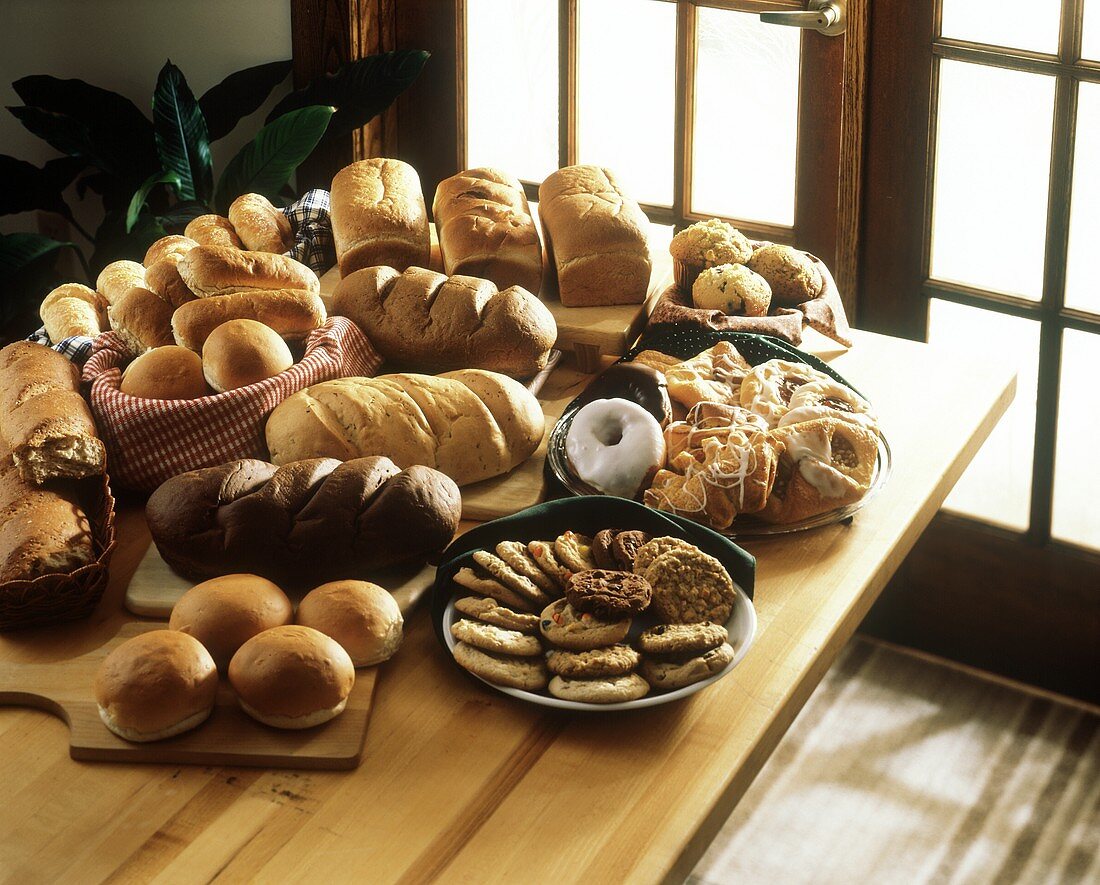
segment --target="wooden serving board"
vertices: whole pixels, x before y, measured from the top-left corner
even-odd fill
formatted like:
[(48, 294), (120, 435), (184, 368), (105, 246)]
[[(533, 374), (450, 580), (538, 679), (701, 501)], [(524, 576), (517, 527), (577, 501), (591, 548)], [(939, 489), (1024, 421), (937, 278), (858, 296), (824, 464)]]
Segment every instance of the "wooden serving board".
[[(650, 245), (653, 268), (646, 300), (643, 304), (584, 307), (564, 307), (558, 299), (555, 276), (548, 265), (540, 296), (556, 320), (558, 333), (555, 347), (564, 352), (574, 351), (579, 369), (590, 374), (598, 369), (601, 355), (621, 355), (627, 351), (641, 332), (660, 295), (673, 281), (671, 259), (667, 250), (672, 228), (651, 224)], [(333, 267), (321, 277), (321, 296), (327, 310), (331, 312), (333, 291), (341, 279), (338, 267)], [(432, 249), (430, 267), (438, 272), (443, 272), (435, 226), (431, 224)], [(532, 211), (537, 221), (537, 204), (531, 203)]]
[(196, 729), (173, 738), (144, 744), (127, 742), (110, 732), (100, 719), (93, 692), (94, 677), (105, 655), (125, 640), (148, 630), (163, 628), (163, 623), (127, 623), (106, 644), (75, 657), (36, 664), (7, 661), (0, 670), (0, 704), (38, 707), (58, 715), (70, 726), (70, 756), (81, 760), (273, 767), (308, 769), (354, 769), (360, 761), (379, 668), (359, 669), (344, 713), (324, 725), (299, 731), (280, 730), (261, 725), (241, 711), (228, 684), (223, 679), (211, 717)]

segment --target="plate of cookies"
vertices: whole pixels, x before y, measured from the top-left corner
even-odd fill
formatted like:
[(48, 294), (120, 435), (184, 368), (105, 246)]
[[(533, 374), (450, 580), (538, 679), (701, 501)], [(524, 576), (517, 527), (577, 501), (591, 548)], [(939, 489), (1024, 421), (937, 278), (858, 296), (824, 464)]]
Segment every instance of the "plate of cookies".
[(755, 560), (725, 537), (694, 523), (624, 499), (589, 497), (552, 501), (478, 527), (459, 538), (445, 554), (433, 591), (433, 617), (439, 641), (457, 666), (498, 691), (539, 705), (575, 710), (621, 710), (664, 704), (691, 695), (727, 675), (746, 655), (756, 632), (756, 614), (751, 602)]
[(872, 405), (855, 387), (820, 360), (773, 337), (745, 333), (686, 329), (648, 335), (620, 361), (604, 371), (565, 410), (549, 436), (546, 469), (550, 479), (574, 495), (612, 495), (641, 501), (649, 507), (690, 519), (729, 537), (745, 538), (801, 531), (846, 520), (860, 510), (887, 481), (892, 467), (891, 451)]

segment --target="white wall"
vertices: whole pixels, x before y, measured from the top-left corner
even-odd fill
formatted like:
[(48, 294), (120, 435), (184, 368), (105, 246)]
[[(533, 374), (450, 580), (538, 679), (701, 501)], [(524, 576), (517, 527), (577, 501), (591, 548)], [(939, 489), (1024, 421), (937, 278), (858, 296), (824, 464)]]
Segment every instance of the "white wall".
[[(29, 74), (48, 74), (62, 78), (78, 78), (129, 97), (149, 118), (156, 76), (168, 57), (184, 72), (196, 97), (232, 72), (250, 66), (291, 57), (290, 0), (45, 0), (0, 0), (0, 152), (40, 165), (58, 153), (28, 131), (4, 108), (21, 104), (10, 83)], [(267, 104), (240, 122), (232, 134), (212, 145), (215, 178), (240, 147), (256, 134), (273, 102), (290, 88), (285, 83)], [(32, 213), (0, 217), (0, 232), (36, 229)], [(81, 223), (95, 224), (102, 215), (98, 206), (81, 206), (72, 193), (70, 203)]]

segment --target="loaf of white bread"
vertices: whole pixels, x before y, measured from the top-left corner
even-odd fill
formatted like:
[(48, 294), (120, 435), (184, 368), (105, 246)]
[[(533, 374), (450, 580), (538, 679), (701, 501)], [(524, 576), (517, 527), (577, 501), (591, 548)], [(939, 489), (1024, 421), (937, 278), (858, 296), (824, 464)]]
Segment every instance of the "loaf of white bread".
[(341, 280), (334, 291), (333, 312), (348, 317), (360, 327), (386, 360), (411, 369), (433, 373), (460, 368), (481, 368), (520, 378), (531, 377), (544, 367), (558, 331), (553, 316), (538, 298), (517, 285), (499, 292), (494, 282), (470, 276), (447, 276), (416, 266), (401, 272), (385, 265), (359, 270)]
[(578, 165), (559, 169), (544, 180), (539, 189), (539, 211), (548, 253), (555, 267), (561, 304), (568, 307), (641, 303), (645, 301), (651, 274), (651, 263), (647, 237), (648, 221), (637, 202), (625, 193), (611, 170), (591, 165)]
[(0, 410), (3, 442), (25, 481), (36, 486), (58, 478), (80, 478), (105, 473), (105, 449), (97, 434), (95, 424), (89, 409), (79, 392), (79, 377), (75, 366), (61, 354), (33, 342), (19, 341), (0, 349)]
[(336, 253), (341, 276), (347, 276), (357, 270), (378, 265), (386, 265), (402, 270), (410, 266), (428, 266), (430, 258), (430, 234), (426, 208), (418, 174), (412, 166), (399, 160), (379, 158), (356, 161), (342, 169), (332, 180), (330, 214)]
[(538, 295), (543, 277), (542, 247), (522, 184), (513, 176), (494, 168), (477, 168), (464, 171), (440, 182), (434, 198), (433, 213), (444, 269), (448, 275), (462, 274), (489, 280), (501, 289), (517, 286)]
[(440, 470), (461, 486), (508, 472), (533, 454), (544, 436), (545, 421), (539, 402), (525, 387), (505, 375), (468, 368), (435, 376), (406, 373), (367, 378), (355, 377), (327, 381), (302, 390), (282, 402), (270, 415), (264, 432), (273, 463), (282, 464), (309, 458), (328, 457), (344, 461), (374, 455), (386, 456), (401, 468), (420, 464)]

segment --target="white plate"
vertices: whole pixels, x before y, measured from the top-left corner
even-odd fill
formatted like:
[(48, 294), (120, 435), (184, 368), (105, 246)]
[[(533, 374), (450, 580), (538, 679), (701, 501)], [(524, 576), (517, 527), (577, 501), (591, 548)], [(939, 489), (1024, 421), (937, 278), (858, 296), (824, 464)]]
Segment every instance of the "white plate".
[[(732, 614), (726, 625), (729, 635), (728, 641), (734, 650), (734, 658), (725, 668), (707, 679), (670, 692), (649, 694), (637, 700), (610, 704), (596, 704), (558, 699), (549, 695), (496, 685), (480, 677), (476, 677), (493, 689), (516, 698), (539, 705), (568, 710), (598, 711), (628, 710), (656, 706), (682, 699), (699, 691), (729, 674), (745, 656), (754, 641), (757, 625), (757, 617), (752, 603), (742, 589), (735, 583), (736, 596)], [(442, 618), (443, 638), (452, 657), (456, 643), (451, 633), (451, 625), (463, 616), (456, 617), (453, 596), (445, 608)], [(634, 619), (629, 637), (632, 641), (643, 630), (657, 623), (644, 614)]]

